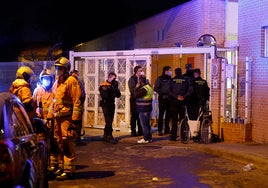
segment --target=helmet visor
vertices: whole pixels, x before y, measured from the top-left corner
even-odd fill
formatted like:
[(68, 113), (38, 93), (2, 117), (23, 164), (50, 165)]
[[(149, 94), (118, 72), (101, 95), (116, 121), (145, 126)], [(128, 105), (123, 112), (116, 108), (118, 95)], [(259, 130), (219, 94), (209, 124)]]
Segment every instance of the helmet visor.
[(59, 76), (63, 75), (65, 72), (65, 67), (61, 66), (55, 66), (56, 71), (56, 75)]
[(47, 90), (49, 90), (52, 86), (53, 83), (51, 77), (47, 76), (43, 77), (42, 77), (41, 81), (41, 85)]

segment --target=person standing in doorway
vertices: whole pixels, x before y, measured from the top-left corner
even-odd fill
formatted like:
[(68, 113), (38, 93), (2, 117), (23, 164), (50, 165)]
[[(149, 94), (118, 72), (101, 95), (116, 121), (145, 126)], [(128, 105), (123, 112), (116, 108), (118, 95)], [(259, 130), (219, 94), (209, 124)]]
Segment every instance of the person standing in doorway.
[(188, 83), (191, 84), (194, 78), (193, 73), (192, 64), (191, 63), (187, 63), (186, 65), (185, 63), (185, 73), (183, 75), (184, 78), (188, 80), (186, 81), (190, 82)]
[(112, 126), (114, 117), (115, 109), (115, 98), (119, 98), (121, 95), (121, 91), (120, 93), (118, 81), (115, 80), (117, 76), (114, 72), (110, 72), (108, 75), (108, 79), (100, 85), (99, 90), (101, 98), (100, 104), (102, 108), (105, 120), (105, 126), (104, 130), (103, 141), (113, 144), (116, 144), (118, 141), (114, 138), (112, 134), (113, 130)]
[(171, 104), (170, 108), (171, 112), (172, 125), (170, 141), (176, 141), (177, 139), (177, 133), (178, 121), (180, 122), (185, 116), (185, 107), (187, 99), (188, 98), (192, 95), (193, 91), (192, 87), (189, 84), (186, 78), (183, 77), (182, 74), (181, 68), (176, 68), (175, 71), (175, 77), (172, 78), (171, 89), (170, 95), (171, 99)]
[(134, 94), (136, 98), (137, 111), (139, 112), (139, 116), (141, 123), (141, 124), (143, 131), (143, 138), (137, 141), (137, 143), (143, 144), (144, 143), (148, 143), (152, 142), (152, 137), (150, 121), (151, 119), (152, 106), (153, 90), (150, 85), (147, 81), (145, 76), (143, 75), (142, 74), (139, 78), (139, 81), (136, 86), (134, 90)]
[[(201, 77), (201, 71), (199, 68), (195, 68), (193, 72), (194, 78), (192, 83), (193, 91), (193, 96), (191, 97), (190, 114), (189, 113), (190, 119), (197, 119), (199, 110), (199, 108), (201, 108), (203, 113), (207, 111), (208, 110), (207, 103), (209, 101), (210, 93), (210, 89), (206, 80)], [(200, 121), (202, 122), (202, 117), (201, 115)]]
[[(142, 127), (140, 121), (139, 117), (139, 113), (137, 111), (136, 102), (136, 98), (134, 94), (134, 90), (138, 82), (138, 79), (143, 72), (142, 67), (138, 65), (134, 67), (134, 74), (130, 77), (128, 81), (128, 85), (130, 93), (130, 104), (131, 118), (130, 122), (131, 130), (131, 136), (139, 136), (143, 135)], [(138, 125), (138, 133), (136, 132), (136, 128)]]
[(172, 71), (170, 66), (164, 66), (163, 68), (162, 75), (158, 77), (157, 78), (154, 85), (154, 91), (158, 93), (158, 107), (159, 111), (158, 120), (158, 132), (159, 136), (162, 136), (163, 134), (163, 124), (164, 114), (165, 116), (165, 123), (164, 134), (170, 134), (170, 128), (169, 124), (170, 120), (170, 114), (169, 110), (170, 100), (170, 96), (169, 98), (170, 93), (171, 81)]

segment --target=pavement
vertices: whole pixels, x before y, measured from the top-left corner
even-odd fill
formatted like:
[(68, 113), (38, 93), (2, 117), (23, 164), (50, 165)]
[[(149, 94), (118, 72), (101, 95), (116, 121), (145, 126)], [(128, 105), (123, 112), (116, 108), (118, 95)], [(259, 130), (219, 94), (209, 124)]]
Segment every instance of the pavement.
[[(261, 169), (268, 172), (268, 144), (264, 144), (252, 142), (240, 143), (235, 143), (221, 142), (205, 144), (195, 142), (191, 142), (184, 144), (180, 141), (169, 141), (168, 135), (158, 136), (157, 130), (154, 128), (152, 128), (153, 138), (153, 142), (148, 144), (165, 145), (182, 145), (186, 147), (190, 147), (203, 152), (218, 156), (238, 162), (246, 165), (252, 163), (255, 168)], [(121, 132), (118, 130), (114, 130), (113, 135), (114, 137), (119, 139), (119, 143), (122, 142), (131, 142), (136, 143), (138, 139), (143, 137), (131, 137), (129, 132)], [(98, 136), (102, 137), (103, 133), (103, 128), (91, 128), (85, 127), (85, 135), (81, 138), (86, 140), (90, 140), (90, 137), (94, 137)]]

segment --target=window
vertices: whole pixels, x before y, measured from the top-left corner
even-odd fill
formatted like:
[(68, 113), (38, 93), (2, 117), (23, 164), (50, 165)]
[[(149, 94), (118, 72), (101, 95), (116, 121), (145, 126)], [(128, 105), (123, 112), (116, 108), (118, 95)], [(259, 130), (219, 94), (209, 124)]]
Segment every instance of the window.
[(165, 32), (163, 28), (161, 31), (157, 31), (156, 36), (156, 40), (157, 42), (162, 41), (165, 39)]
[(16, 103), (13, 106), (13, 110), (10, 115), (11, 117), (10, 121), (11, 130), (11, 134), (14, 136), (23, 136), (28, 134), (32, 132), (32, 129), (29, 124), (29, 120), (26, 119), (27, 114), (24, 110), (22, 106), (21, 106)]
[(266, 57), (268, 57), (268, 26), (264, 26), (266, 27), (262, 27), (261, 32), (262, 32), (261, 35), (262, 40), (261, 41), (261, 49), (262, 53), (261, 56)]

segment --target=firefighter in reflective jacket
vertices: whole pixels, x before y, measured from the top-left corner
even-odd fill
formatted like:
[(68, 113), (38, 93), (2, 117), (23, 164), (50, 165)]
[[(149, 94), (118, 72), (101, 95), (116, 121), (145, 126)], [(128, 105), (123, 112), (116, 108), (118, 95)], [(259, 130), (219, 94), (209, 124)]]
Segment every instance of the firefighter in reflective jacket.
[(40, 74), (39, 78), (39, 82), (37, 86), (34, 90), (33, 95), (33, 100), (35, 104), (37, 107), (36, 111), (36, 115), (40, 118), (46, 120), (48, 112), (48, 110), (53, 99), (52, 87), (55, 79), (54, 74), (50, 69), (44, 69)]
[(74, 141), (76, 137), (76, 130), (80, 121), (82, 109), (81, 100), (81, 90), (80, 85), (77, 78), (69, 74), (70, 68), (70, 63), (68, 59), (64, 57), (61, 57), (55, 61), (56, 76), (56, 80), (54, 84), (52, 89), (54, 94), (54, 98), (52, 106), (47, 118), (54, 118), (55, 122), (54, 129), (54, 136), (57, 141), (58, 146), (59, 150), (58, 163), (58, 169), (55, 173), (57, 180), (62, 180), (74, 178), (73, 177), (75, 169), (74, 163), (76, 156), (74, 148)]
[[(35, 111), (37, 116), (45, 121), (49, 131), (48, 132), (46, 139), (48, 143), (48, 149), (50, 156), (48, 169), (53, 172), (56, 168), (57, 164), (57, 160), (55, 156), (56, 156), (58, 152), (56, 140), (54, 140), (54, 123), (51, 119), (51, 121), (47, 121), (47, 117), (50, 106), (52, 104), (53, 98), (52, 86), (53, 86), (55, 80), (55, 76), (52, 70), (49, 69), (45, 69), (40, 73), (39, 77), (39, 81), (36, 88), (34, 89), (33, 96), (33, 100), (35, 104), (37, 107)], [(44, 136), (46, 135), (41, 135)]]
[[(81, 104), (83, 108), (82, 109), (81, 115), (83, 115), (84, 109), (84, 103), (86, 99), (86, 94), (84, 84), (79, 78), (79, 71), (77, 70), (74, 70), (70, 71), (70, 74), (78, 79), (80, 86), (82, 94), (81, 97)], [(82, 117), (81, 116), (79, 126), (77, 130), (77, 137), (75, 141), (76, 145), (86, 145), (86, 142), (82, 141), (81, 135), (82, 136), (83, 136), (85, 132), (82, 127), (83, 125)]]
[(16, 73), (16, 78), (12, 83), (9, 89), (9, 91), (17, 96), (21, 101), (25, 107), (27, 112), (32, 122), (35, 115), (35, 108), (32, 97), (31, 85), (30, 84), (34, 74), (33, 70), (30, 67), (26, 66), (22, 66), (20, 67), (19, 67)]

